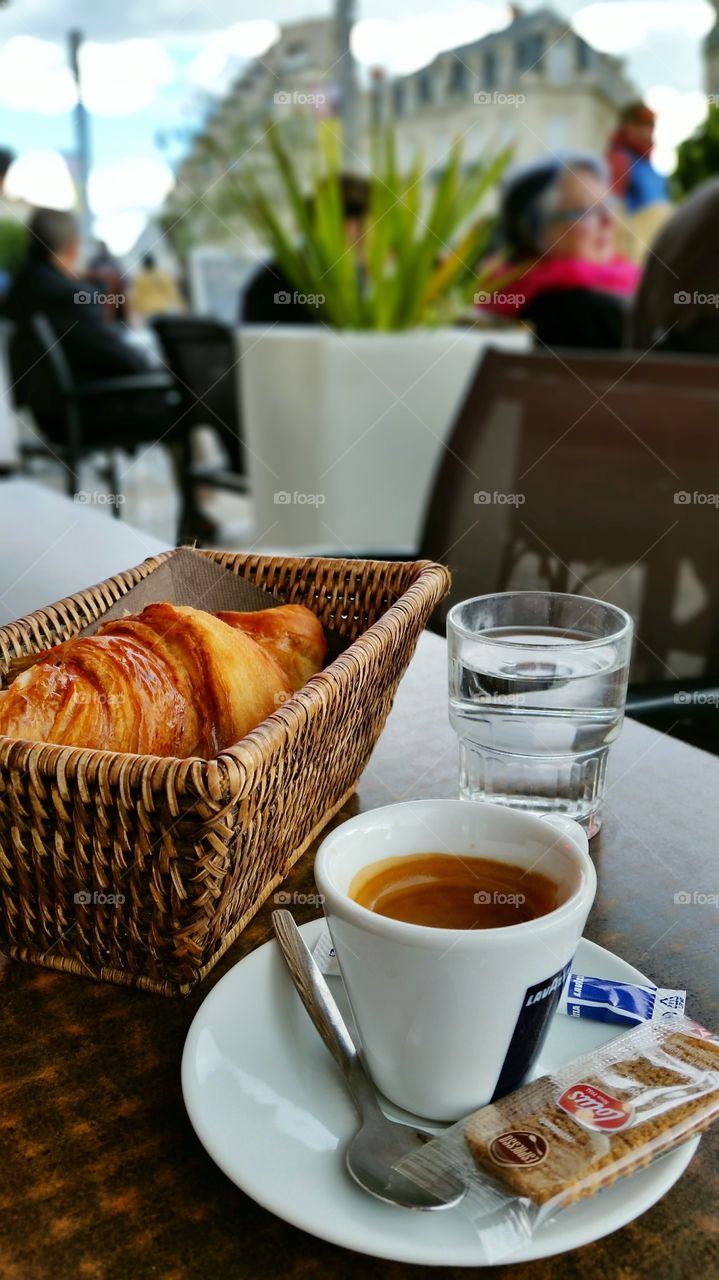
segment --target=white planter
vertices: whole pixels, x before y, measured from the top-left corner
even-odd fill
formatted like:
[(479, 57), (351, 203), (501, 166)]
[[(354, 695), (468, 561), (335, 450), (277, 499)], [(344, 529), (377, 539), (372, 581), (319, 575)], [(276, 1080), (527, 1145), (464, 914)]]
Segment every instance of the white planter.
[(491, 345), (526, 350), (530, 336), (522, 328), (502, 330), (438, 329), (385, 334), (331, 330), (318, 326), (246, 326), (240, 331), (241, 357), (238, 365), (254, 507), (257, 548), (288, 548), (339, 553), (413, 551), (419, 542), (425, 506), (441, 451), (482, 351)]

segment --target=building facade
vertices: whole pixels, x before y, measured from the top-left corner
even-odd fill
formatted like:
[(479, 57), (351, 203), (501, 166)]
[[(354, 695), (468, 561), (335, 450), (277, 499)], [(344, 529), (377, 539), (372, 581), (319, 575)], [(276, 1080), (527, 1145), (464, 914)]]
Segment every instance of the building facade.
[(714, 105), (719, 104), (719, 0), (711, 0), (717, 13), (717, 17), (713, 27), (706, 37), (704, 45), (705, 82), (705, 89)]
[[(549, 151), (581, 150), (603, 154), (619, 108), (637, 94), (624, 75), (621, 60), (595, 50), (549, 8), (526, 14), (517, 11), (508, 27), (465, 46), (443, 52), (414, 74), (388, 79), (378, 71), (369, 75), (360, 95), (361, 133), (367, 144), (372, 122), (394, 122), (400, 159), (409, 162), (419, 150), (428, 172), (441, 167), (455, 138), (462, 138), (467, 164), (501, 147), (512, 146), (516, 164)], [(267, 163), (261, 140), (269, 118), (285, 123), (296, 152), (310, 146), (318, 118), (336, 115), (338, 97), (334, 24), (330, 19), (315, 19), (287, 26), (274, 46), (242, 72), (229, 95), (215, 108), (179, 169), (177, 186), (168, 204), (166, 223), (178, 218), (191, 242), (234, 242), (238, 251), (257, 252), (245, 231), (241, 231), (232, 214), (232, 184), (239, 181), (244, 164), (261, 173)]]
[(410, 153), (419, 146), (435, 166), (440, 163), (454, 137), (462, 136), (468, 161), (476, 159), (488, 148), (511, 145), (517, 164), (547, 151), (558, 152), (577, 150), (603, 154), (619, 108), (636, 94), (624, 75), (621, 61), (595, 50), (548, 8), (526, 14), (518, 14), (507, 28), (466, 46), (441, 53), (430, 65), (387, 86), (386, 114), (395, 120), (403, 153)]

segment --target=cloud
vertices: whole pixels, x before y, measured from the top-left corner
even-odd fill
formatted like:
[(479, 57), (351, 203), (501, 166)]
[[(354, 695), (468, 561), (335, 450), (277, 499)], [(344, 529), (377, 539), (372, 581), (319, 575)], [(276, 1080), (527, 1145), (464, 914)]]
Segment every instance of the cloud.
[(115, 162), (95, 167), (90, 173), (88, 185), (88, 201), (93, 217), (94, 234), (107, 242), (114, 253), (125, 254), (137, 240), (150, 216), (160, 207), (174, 184), (174, 176), (170, 168), (160, 159), (144, 156), (130, 156)]
[(358, 62), (368, 67), (379, 66), (393, 74), (408, 74), (430, 63), (442, 50), (467, 44), (507, 25), (510, 20), (509, 6), (505, 4), (495, 5), (477, 3), (472, 5), (443, 10), (438, 9), (420, 15), (397, 18), (359, 21), (353, 29), (351, 40), (352, 51)]
[[(161, 43), (151, 39), (132, 39), (109, 44), (86, 42), (80, 50), (80, 67), (84, 101), (93, 114), (103, 116), (119, 116), (131, 114), (151, 105), (162, 90), (175, 76), (174, 64)], [(68, 113), (77, 102), (77, 88), (68, 64), (67, 50), (63, 44), (20, 35), (12, 37), (0, 47), (0, 101), (14, 110), (47, 115), (59, 115)]]
[(26, 152), (13, 162), (8, 172), (5, 185), (7, 194), (13, 198), (26, 201), (30, 205), (67, 210), (73, 209), (76, 202), (75, 188), (65, 158), (58, 153), (48, 150), (35, 150)]
[(160, 41), (151, 39), (131, 39), (109, 44), (86, 42), (80, 50), (80, 68), (84, 101), (93, 114), (105, 116), (120, 116), (134, 113), (151, 105), (164, 87), (175, 78), (174, 64)]
[(95, 167), (91, 170), (88, 183), (88, 202), (93, 213), (98, 216), (138, 210), (153, 211), (161, 205), (174, 184), (174, 176), (170, 168), (160, 159), (144, 156), (130, 156), (112, 163)]
[(0, 102), (17, 111), (28, 111), (48, 115), (61, 115), (71, 110), (77, 99), (75, 83), (69, 68), (65, 48), (27, 35), (16, 35), (0, 46)]
[(571, 21), (574, 29), (595, 48), (611, 54), (620, 54), (639, 47), (658, 33), (674, 33), (699, 39), (708, 33), (716, 19), (716, 13), (708, 0), (682, 0), (681, 4), (674, 0), (622, 0), (618, 3), (606, 2), (590, 4), (576, 13)]
[(188, 68), (188, 75), (193, 82), (206, 91), (219, 96), (228, 92), (243, 63), (252, 58), (261, 57), (280, 37), (280, 27), (275, 21), (259, 19), (255, 21), (239, 22), (224, 30), (212, 33), (204, 42), (199, 52)]
[[(7, 36), (24, 33), (30, 28), (37, 37), (64, 43), (70, 26), (83, 31), (97, 41), (125, 40), (130, 38), (155, 37), (172, 44), (179, 37), (197, 46), (207, 37), (236, 23), (256, 19), (260, 8), (255, 0), (166, 0), (34, 0), (15, 0), (2, 13), (2, 35)], [(332, 0), (291, 0), (272, 0), (272, 18), (287, 24), (302, 18), (329, 16), (332, 11)], [(370, 0), (370, 6), (382, 8), (382, 0)]]
[(705, 94), (696, 91), (683, 93), (671, 86), (657, 85), (648, 90), (645, 96), (648, 103), (657, 114), (653, 162), (659, 171), (666, 174), (672, 173), (676, 166), (676, 150), (678, 143), (693, 133), (707, 115), (707, 99)]
[(113, 253), (121, 256), (127, 253), (136, 243), (147, 224), (147, 214), (137, 211), (121, 211), (116, 213), (108, 213), (99, 217), (95, 220), (93, 229), (96, 237), (105, 242)]

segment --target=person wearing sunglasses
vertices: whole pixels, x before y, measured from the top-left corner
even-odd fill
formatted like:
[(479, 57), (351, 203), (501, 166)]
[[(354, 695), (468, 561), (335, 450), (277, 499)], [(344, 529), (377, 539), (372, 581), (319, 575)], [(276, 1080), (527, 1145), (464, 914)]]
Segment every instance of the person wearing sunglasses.
[(639, 268), (616, 253), (615, 218), (606, 171), (601, 161), (589, 154), (560, 157), (549, 156), (511, 173), (503, 189), (500, 218), (501, 250), (494, 264), (496, 288), (484, 292), (479, 305), (490, 312), (530, 324), (540, 347), (559, 348), (619, 349), (623, 344), (627, 309), (640, 280)]

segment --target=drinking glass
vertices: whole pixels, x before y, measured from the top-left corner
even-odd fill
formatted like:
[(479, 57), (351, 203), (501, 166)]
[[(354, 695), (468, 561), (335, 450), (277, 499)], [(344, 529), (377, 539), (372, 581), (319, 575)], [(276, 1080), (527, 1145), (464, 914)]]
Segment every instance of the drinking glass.
[(596, 599), (563, 593), (520, 591), (476, 597), (453, 606), (448, 616), (450, 722), (459, 736), (461, 797), (494, 802), (521, 809), (564, 814), (578, 821), (592, 837), (600, 828), (609, 747), (620, 732), (623, 719), (633, 627), (630, 617), (622, 609)]

